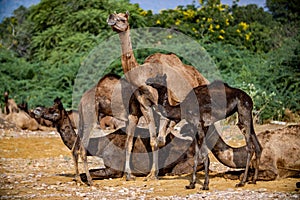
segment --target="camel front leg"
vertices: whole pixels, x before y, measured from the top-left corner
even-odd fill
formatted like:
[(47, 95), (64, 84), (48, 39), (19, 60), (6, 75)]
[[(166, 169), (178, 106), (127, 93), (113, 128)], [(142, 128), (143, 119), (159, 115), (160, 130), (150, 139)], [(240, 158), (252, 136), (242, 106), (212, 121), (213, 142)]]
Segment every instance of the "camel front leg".
[(162, 116), (160, 116), (159, 131), (159, 133), (157, 139), (158, 147), (163, 147), (165, 145), (166, 141), (167, 132), (167, 128), (169, 124), (170, 120)]
[(126, 130), (127, 137), (125, 147), (125, 173), (126, 179), (127, 181), (131, 180), (135, 180), (135, 176), (133, 174), (132, 176), (131, 168), (130, 164), (132, 151), (133, 145), (133, 140), (134, 134), (138, 121), (138, 120), (137, 116), (131, 115), (129, 115), (128, 120), (128, 124)]
[(193, 169), (192, 178), (189, 185), (184, 187), (187, 189), (194, 189), (196, 184), (196, 177), (197, 179), (196, 175), (198, 163), (198, 159), (200, 154), (199, 153), (199, 147), (197, 143), (197, 139), (195, 139), (194, 142), (195, 153), (194, 158), (194, 164)]
[[(205, 138), (204, 136), (203, 141), (200, 151), (200, 155), (202, 160), (203, 160), (204, 164), (205, 177), (204, 184), (202, 188), (202, 190), (209, 190), (209, 168), (210, 162), (208, 154), (208, 147), (207, 147)], [(202, 144), (197, 144), (200, 145)]]
[(154, 180), (158, 179), (158, 149), (156, 133), (156, 128), (153, 113), (153, 111), (151, 107), (147, 107), (147, 111), (145, 112), (142, 111), (149, 126), (150, 138), (150, 143), (153, 156), (153, 158), (151, 170), (145, 180)]

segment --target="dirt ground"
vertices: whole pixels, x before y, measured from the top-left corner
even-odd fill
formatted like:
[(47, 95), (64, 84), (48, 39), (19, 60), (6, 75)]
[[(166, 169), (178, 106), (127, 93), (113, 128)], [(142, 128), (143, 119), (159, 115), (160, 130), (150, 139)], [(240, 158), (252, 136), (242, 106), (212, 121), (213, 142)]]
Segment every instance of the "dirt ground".
[[(179, 176), (166, 176), (162, 177), (157, 181), (143, 181), (143, 177), (138, 177), (136, 181), (126, 181), (122, 178), (116, 179), (94, 180), (94, 186), (90, 187), (86, 185), (78, 184), (73, 181), (74, 171), (73, 161), (70, 152), (62, 142), (58, 134), (54, 131), (40, 132), (21, 131), (14, 129), (0, 129), (0, 199), (110, 199), (300, 199), (300, 194), (295, 185), (300, 179), (293, 178), (289, 178), (273, 181), (263, 182), (259, 181), (256, 185), (247, 185), (242, 188), (235, 188), (236, 180), (229, 180), (222, 177), (219, 173), (230, 169), (217, 162), (215, 158), (211, 155), (210, 176), (210, 190), (206, 191), (202, 191), (199, 189), (202, 184), (198, 183), (196, 189), (190, 190), (185, 190), (185, 185), (188, 185), (190, 176), (189, 175)], [(243, 135), (236, 135), (236, 131), (230, 126), (224, 128), (222, 136), (227, 143), (236, 146), (240, 146), (244, 144)], [(90, 169), (103, 166), (101, 159), (89, 157), (89, 165)], [(281, 127), (277, 125), (265, 125), (263, 126), (256, 126), (256, 133), (267, 129), (269, 130)], [(204, 176), (203, 172), (199, 172), (198, 176), (202, 182)], [(80, 163), (80, 171), (83, 172), (82, 163)]]

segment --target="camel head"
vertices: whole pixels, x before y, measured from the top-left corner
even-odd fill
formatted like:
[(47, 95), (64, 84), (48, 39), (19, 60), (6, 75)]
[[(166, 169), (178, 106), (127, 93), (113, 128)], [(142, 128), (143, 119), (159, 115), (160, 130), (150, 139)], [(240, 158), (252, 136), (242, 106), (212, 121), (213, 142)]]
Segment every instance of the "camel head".
[(118, 33), (126, 31), (129, 29), (129, 25), (128, 21), (129, 15), (128, 10), (125, 14), (123, 13), (114, 13), (110, 15), (109, 16), (107, 20), (108, 25), (110, 25), (114, 31), (118, 32)]
[(48, 108), (40, 106), (40, 107), (35, 108), (33, 112), (37, 118), (43, 118), (53, 122), (57, 122), (58, 121), (63, 117), (62, 115), (63, 109), (64, 111), (63, 105), (60, 98), (57, 97), (54, 101), (54, 102), (53, 106)]

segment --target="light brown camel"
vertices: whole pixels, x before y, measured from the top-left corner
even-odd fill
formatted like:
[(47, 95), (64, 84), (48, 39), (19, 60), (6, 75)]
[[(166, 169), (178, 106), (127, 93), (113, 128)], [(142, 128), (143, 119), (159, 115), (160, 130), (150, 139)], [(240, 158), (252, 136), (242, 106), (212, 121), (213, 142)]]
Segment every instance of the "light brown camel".
[(14, 113), (19, 112), (19, 109), (15, 101), (14, 100), (14, 99), (9, 98), (9, 92), (6, 91), (4, 94), (4, 98), (5, 104), (4, 114), (7, 114), (8, 115), (9, 113), (16, 112)]
[(4, 119), (11, 123), (15, 124), (16, 126), (17, 127), (21, 129), (25, 129), (33, 131), (41, 129), (43, 129), (35, 119), (31, 117), (24, 111), (20, 110), (19, 112), (12, 112), (5, 116)]
[[(190, 88), (209, 82), (196, 70), (190, 66), (183, 65), (176, 55), (172, 54), (167, 55), (163, 54), (155, 54), (148, 58), (143, 65), (139, 65), (135, 59), (132, 47), (130, 35), (130, 29), (128, 21), (129, 15), (128, 13), (121, 13), (117, 14), (115, 13), (110, 15), (107, 21), (114, 31), (118, 33), (120, 38), (122, 54), (121, 57), (123, 71), (126, 78), (129, 82), (139, 89), (133, 93), (140, 104), (141, 111), (148, 125), (150, 133), (150, 138), (153, 155), (153, 164), (152, 169), (146, 179), (157, 179), (158, 167), (157, 159), (158, 160), (157, 150), (158, 146), (156, 135), (156, 130), (152, 107), (150, 106), (157, 104), (158, 99), (156, 90), (146, 85), (145, 84), (146, 79), (162, 73), (164, 72), (168, 74), (171, 81), (176, 76), (177, 86), (187, 87), (174, 90), (179, 92), (176, 95), (169, 91), (169, 100), (172, 105), (177, 104), (183, 99), (186, 94), (187, 88)], [(128, 138), (126, 145), (127, 145), (125, 171), (127, 181), (135, 178), (131, 173), (130, 165), (129, 165), (133, 139), (134, 130), (138, 122), (138, 117), (133, 115), (130, 113), (128, 120), (127, 130)], [(163, 132), (162, 135), (165, 135), (167, 125), (169, 120), (161, 116), (159, 132)], [(181, 84), (177, 83), (181, 80)]]
[[(300, 124), (295, 125), (290, 125), (283, 128), (277, 129), (270, 131), (266, 131), (258, 133), (257, 136), (263, 148), (259, 167), (258, 180), (268, 181), (282, 178), (291, 177), (300, 177)], [(235, 168), (239, 168), (246, 163), (241, 159), (246, 156), (246, 147), (240, 147), (238, 151), (232, 152), (233, 149), (225, 148), (224, 147), (224, 151), (227, 151), (227, 157), (222, 158), (223, 156), (216, 155), (216, 152), (212, 151), (217, 158), (223, 160), (223, 164), (230, 167)], [(243, 176), (243, 172), (230, 172), (230, 171), (225, 174), (225, 177), (233, 179), (242, 178)], [(251, 172), (249, 179), (253, 176), (252, 170)], [(219, 144), (219, 141), (216, 142)], [(254, 166), (254, 163), (251, 164)]]

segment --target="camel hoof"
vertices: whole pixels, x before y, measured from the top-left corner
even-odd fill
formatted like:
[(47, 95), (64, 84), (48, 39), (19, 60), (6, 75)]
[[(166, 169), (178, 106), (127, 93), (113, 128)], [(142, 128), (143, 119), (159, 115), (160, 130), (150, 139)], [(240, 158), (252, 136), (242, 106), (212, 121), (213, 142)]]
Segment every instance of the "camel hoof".
[(190, 183), (190, 185), (184, 187), (187, 189), (195, 189), (195, 184), (194, 183)]
[(147, 181), (158, 180), (160, 179), (156, 176), (153, 175), (149, 176), (148, 176), (142, 180)]
[(204, 186), (200, 189), (205, 190), (209, 190), (209, 187), (208, 186)]
[(136, 179), (136, 177), (130, 174), (129, 174), (127, 175), (126, 176), (126, 181), (135, 181)]
[(241, 182), (237, 184), (236, 183), (235, 187), (242, 187), (246, 184), (245, 183), (241, 183)]
[(256, 181), (249, 181), (248, 184), (256, 184)]
[(165, 138), (161, 137), (158, 137), (157, 139), (157, 143), (158, 147), (162, 147), (165, 146), (166, 140), (165, 142)]

